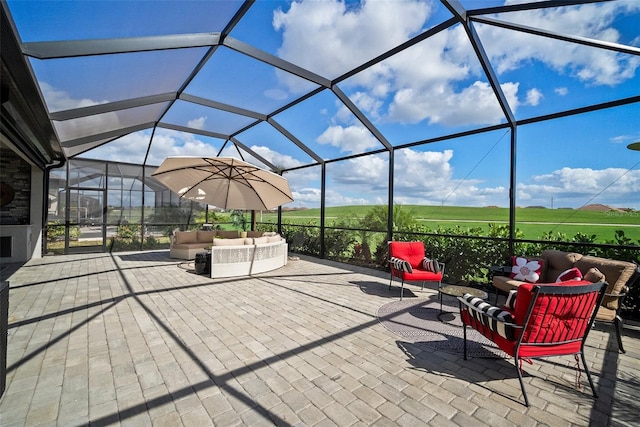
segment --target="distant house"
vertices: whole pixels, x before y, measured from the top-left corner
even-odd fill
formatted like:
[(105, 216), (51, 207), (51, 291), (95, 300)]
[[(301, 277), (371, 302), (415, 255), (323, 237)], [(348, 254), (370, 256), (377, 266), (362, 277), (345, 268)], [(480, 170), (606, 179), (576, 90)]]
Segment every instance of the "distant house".
[(623, 212), (624, 210), (617, 208), (612, 207), (602, 204), (588, 204), (578, 209), (580, 210), (584, 210), (602, 212), (611, 212), (609, 211)]

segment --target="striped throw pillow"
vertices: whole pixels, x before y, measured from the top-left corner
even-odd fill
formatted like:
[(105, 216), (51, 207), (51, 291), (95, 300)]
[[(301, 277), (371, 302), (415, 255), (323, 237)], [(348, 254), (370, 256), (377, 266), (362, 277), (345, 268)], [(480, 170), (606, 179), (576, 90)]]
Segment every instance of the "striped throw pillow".
[(473, 296), (469, 294), (465, 294), (463, 298), (468, 304), (464, 305), (468, 312), (469, 316), (473, 318), (478, 322), (483, 324), (496, 333), (506, 339), (511, 340), (515, 340), (515, 329), (509, 324), (513, 322), (513, 317), (511, 313), (498, 307), (494, 306), (479, 298)]
[(437, 260), (432, 260), (426, 257), (425, 257), (422, 262), (423, 269), (431, 272), (438, 273), (441, 271), (440, 266)]
[(514, 310), (516, 301), (517, 289), (512, 289), (514, 290), (510, 290), (505, 303), (505, 308), (512, 310)]
[(392, 265), (394, 269), (405, 272), (412, 273), (413, 271), (412, 267), (409, 262), (400, 258), (395, 257), (391, 257), (390, 262)]

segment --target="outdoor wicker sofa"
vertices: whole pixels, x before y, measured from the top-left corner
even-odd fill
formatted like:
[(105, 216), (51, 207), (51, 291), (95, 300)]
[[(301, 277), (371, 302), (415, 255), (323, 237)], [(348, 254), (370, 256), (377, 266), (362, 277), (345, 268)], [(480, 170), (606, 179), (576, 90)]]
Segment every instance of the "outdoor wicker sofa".
[(199, 230), (195, 231), (176, 231), (172, 238), (170, 252), (172, 258), (191, 260), (195, 259), (197, 253), (205, 251), (211, 251), (211, 278), (246, 276), (273, 270), (286, 265), (288, 260), (288, 245), (285, 239), (275, 232), (247, 231), (247, 237), (240, 237), (240, 232), (236, 230), (229, 231), (219, 230)]
[[(195, 254), (211, 247), (215, 238), (228, 239), (240, 238), (240, 231), (236, 230), (194, 230), (192, 231), (175, 231), (171, 237), (170, 246), (170, 257), (173, 258), (191, 260), (195, 259)], [(252, 238), (261, 237), (266, 233), (261, 231), (247, 231), (247, 238)], [(252, 240), (249, 244), (253, 244)]]
[(277, 235), (252, 238), (222, 239), (215, 239), (211, 248), (211, 278), (247, 276), (277, 269), (287, 264), (288, 258), (288, 245), (285, 239)]

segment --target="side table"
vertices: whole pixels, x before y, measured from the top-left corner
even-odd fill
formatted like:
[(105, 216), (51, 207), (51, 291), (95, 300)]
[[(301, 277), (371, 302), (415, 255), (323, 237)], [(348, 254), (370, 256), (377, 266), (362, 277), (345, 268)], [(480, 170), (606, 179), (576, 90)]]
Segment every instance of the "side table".
[(200, 275), (205, 274), (211, 275), (211, 250), (207, 251), (198, 252), (195, 254), (194, 267), (195, 265), (196, 274)]

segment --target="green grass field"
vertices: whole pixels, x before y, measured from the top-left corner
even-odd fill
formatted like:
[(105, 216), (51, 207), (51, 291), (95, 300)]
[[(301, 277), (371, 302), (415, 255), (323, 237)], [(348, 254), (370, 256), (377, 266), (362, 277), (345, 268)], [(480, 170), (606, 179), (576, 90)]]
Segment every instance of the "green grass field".
[[(517, 208), (516, 213), (516, 223), (519, 230), (524, 233), (524, 239), (538, 239), (550, 231), (554, 234), (563, 233), (569, 238), (581, 233), (588, 235), (596, 235), (596, 242), (603, 243), (614, 238), (616, 230), (624, 230), (625, 236), (637, 243), (640, 242), (640, 212), (602, 212), (582, 210), (530, 208)], [(440, 206), (427, 206), (407, 205), (401, 207), (402, 210), (412, 212), (414, 218), (433, 230), (439, 227), (451, 228), (457, 225), (466, 228), (480, 227), (486, 232), (490, 223), (508, 225), (509, 210), (505, 208), (488, 207), (484, 208)], [(363, 218), (373, 206), (342, 206), (326, 208), (326, 222), (328, 226), (335, 220), (349, 218)], [(283, 220), (298, 224), (319, 224), (320, 209), (307, 209), (283, 212)], [(276, 213), (263, 213), (260, 220), (264, 222), (277, 222)]]

